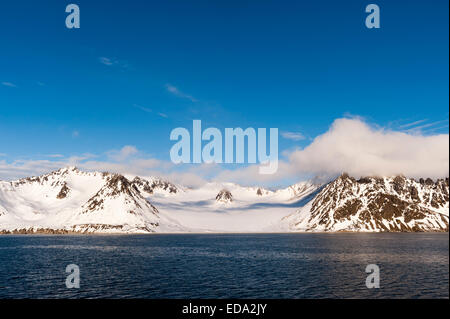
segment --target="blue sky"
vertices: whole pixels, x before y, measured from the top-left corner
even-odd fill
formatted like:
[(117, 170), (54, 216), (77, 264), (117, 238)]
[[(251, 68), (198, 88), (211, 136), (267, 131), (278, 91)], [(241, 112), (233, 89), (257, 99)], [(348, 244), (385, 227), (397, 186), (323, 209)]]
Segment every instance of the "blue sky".
[(371, 123), (396, 130), (415, 129), (425, 135), (448, 133), (448, 24), (448, 1), (373, 1), (381, 8), (381, 29), (367, 29), (364, 24), (367, 1), (96, 1), (75, 0), (81, 11), (81, 28), (69, 30), (65, 26), (65, 6), (71, 2), (43, 0), (39, 1), (1, 2), (0, 14), (0, 161), (51, 159), (47, 155), (77, 156), (88, 153), (103, 156), (130, 144), (150, 158), (169, 162), (170, 132), (175, 127), (192, 127), (192, 119), (201, 119), (204, 127), (277, 127), (287, 139), (280, 136), (280, 152), (309, 145), (314, 137), (325, 132), (335, 119), (351, 115), (361, 116)]

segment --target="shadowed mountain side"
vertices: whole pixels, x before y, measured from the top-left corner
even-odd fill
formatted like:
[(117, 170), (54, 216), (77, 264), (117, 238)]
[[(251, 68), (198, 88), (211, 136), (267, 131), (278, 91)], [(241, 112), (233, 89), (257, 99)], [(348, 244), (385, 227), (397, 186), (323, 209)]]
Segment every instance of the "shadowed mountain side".
[(239, 207), (228, 207), (227, 210), (233, 210), (237, 211), (251, 209), (249, 210), (259, 209), (259, 208), (263, 209), (274, 208), (272, 209), (281, 208), (299, 208), (304, 206), (310, 201), (322, 190), (323, 186), (318, 189), (310, 194), (298, 200), (289, 203), (277, 202), (265, 202), (253, 203)]

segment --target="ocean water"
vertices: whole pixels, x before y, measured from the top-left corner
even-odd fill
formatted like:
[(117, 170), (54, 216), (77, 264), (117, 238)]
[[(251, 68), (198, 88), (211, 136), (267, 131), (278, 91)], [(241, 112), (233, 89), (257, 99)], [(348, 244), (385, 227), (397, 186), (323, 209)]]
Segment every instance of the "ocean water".
[[(449, 233), (403, 233), (359, 234), (343, 233), (339, 234), (257, 234), (117, 235), (74, 236), (8, 235), (0, 236), (0, 298), (449, 298)], [(68, 264), (77, 264), (80, 269), (80, 289), (68, 289), (65, 284), (68, 275), (65, 271)], [(380, 270), (380, 288), (368, 289), (365, 283), (368, 275), (365, 271), (367, 264), (377, 264)]]

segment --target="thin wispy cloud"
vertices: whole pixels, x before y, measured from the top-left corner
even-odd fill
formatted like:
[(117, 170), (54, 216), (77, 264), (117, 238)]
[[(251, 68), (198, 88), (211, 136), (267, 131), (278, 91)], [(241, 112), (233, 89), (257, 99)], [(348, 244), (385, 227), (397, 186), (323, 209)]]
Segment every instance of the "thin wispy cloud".
[(91, 158), (97, 157), (95, 155), (86, 153), (86, 154), (64, 158), (48, 159), (39, 159), (35, 160), (31, 159), (27, 159), (15, 160), (11, 162), (8, 162), (4, 160), (0, 160), (0, 180), (12, 180), (24, 177), (35, 176), (50, 172), (51, 171), (59, 169), (66, 166), (76, 166)]
[(84, 153), (80, 155), (71, 156), (67, 159), (67, 163), (72, 166), (77, 165), (79, 162), (88, 160), (93, 159), (98, 157), (98, 155), (96, 154), (88, 153)]
[(190, 100), (193, 102), (198, 102), (198, 100), (192, 96), (181, 91), (176, 87), (170, 84), (166, 84), (166, 87), (167, 91), (176, 96), (182, 98)]
[[(429, 123), (425, 123), (425, 121), (420, 122), (421, 125), (413, 126), (405, 130), (404, 131), (404, 132), (413, 133), (423, 133), (426, 131), (435, 130), (436, 130), (438, 126), (442, 126), (442, 124), (447, 122), (447, 124), (449, 120), (447, 119), (443, 120), (442, 120)], [(426, 130), (424, 131), (424, 129), (428, 129)]]
[(168, 115), (164, 113), (160, 112), (153, 112), (153, 110), (151, 109), (138, 104), (133, 104), (133, 108), (134, 107), (138, 109), (147, 113), (152, 113), (156, 114), (161, 117), (166, 118), (168, 118)]
[(446, 124), (446, 125), (435, 127), (428, 129), (423, 131), (424, 134), (429, 134), (434, 133), (439, 130), (447, 128), (447, 129), (449, 128), (449, 124)]
[(126, 160), (132, 156), (138, 153), (138, 151), (136, 147), (131, 145), (127, 145), (118, 150), (113, 150), (108, 152), (107, 154), (108, 158), (114, 161), (121, 162), (125, 161)]
[(101, 57), (98, 58), (98, 59), (101, 64), (108, 66), (115, 66), (119, 67), (123, 69), (128, 69), (130, 66), (128, 62), (127, 61), (119, 60), (115, 58)]
[(99, 60), (99, 62), (105, 65), (110, 66), (116, 63), (112, 60), (112, 59), (104, 57), (100, 57)]
[(2, 82), (0, 83), (4, 86), (15, 88), (18, 86), (11, 82)]
[(61, 154), (49, 154), (45, 156), (48, 156), (46, 157), (53, 158), (62, 158), (65, 156)]
[(75, 138), (79, 137), (80, 136), (80, 132), (78, 130), (74, 130), (72, 133), (72, 137)]
[(427, 119), (424, 119), (416, 121), (409, 123), (398, 126), (402, 129), (407, 128), (413, 126), (415, 126), (426, 121), (427, 121)]
[(143, 111), (148, 113), (152, 113), (152, 109), (136, 104), (133, 104), (133, 107), (137, 108)]
[(298, 141), (306, 139), (306, 138), (302, 133), (298, 132), (290, 132), (284, 131), (286, 132), (281, 132), (280, 134), (283, 138), (295, 141)]

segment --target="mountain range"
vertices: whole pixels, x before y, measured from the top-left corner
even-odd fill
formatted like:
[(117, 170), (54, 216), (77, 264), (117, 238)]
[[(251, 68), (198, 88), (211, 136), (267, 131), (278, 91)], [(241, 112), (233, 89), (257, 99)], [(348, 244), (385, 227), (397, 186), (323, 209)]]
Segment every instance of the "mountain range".
[(434, 180), (428, 178), (417, 180), (401, 176), (385, 177), (365, 177), (357, 179), (345, 174), (325, 184), (310, 181), (302, 182), (277, 190), (271, 190), (261, 187), (245, 187), (232, 183), (210, 183), (195, 189), (176, 184), (161, 178), (123, 175), (104, 172), (86, 172), (73, 167), (67, 167), (44, 175), (11, 181), (0, 181), (0, 233), (8, 234), (43, 233), (59, 234), (78, 233), (148, 233), (289, 232), (403, 232), (449, 231), (449, 178)]

